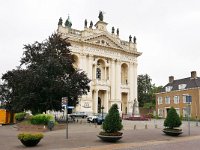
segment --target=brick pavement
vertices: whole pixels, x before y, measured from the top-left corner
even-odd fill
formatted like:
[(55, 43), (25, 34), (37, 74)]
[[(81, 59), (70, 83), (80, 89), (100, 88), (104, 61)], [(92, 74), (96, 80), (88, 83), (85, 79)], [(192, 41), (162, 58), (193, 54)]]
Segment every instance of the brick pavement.
[[(100, 126), (97, 126), (83, 122), (82, 124), (78, 123), (74, 124), (73, 123), (69, 124), (69, 139), (65, 139), (66, 130), (59, 130), (48, 132), (44, 132), (45, 136), (38, 145), (38, 146), (30, 149), (43, 150), (45, 149), (52, 150), (66, 150), (70, 149), (74, 150), (83, 149), (97, 150), (102, 149), (104, 150), (109, 149), (121, 149), (123, 150), (131, 148), (144, 147), (149, 145), (164, 144), (169, 144), (166, 142), (170, 142), (175, 140), (193, 138), (195, 137), (200, 139), (198, 136), (200, 135), (200, 127), (195, 127), (193, 123), (191, 126), (191, 137), (187, 137), (187, 123), (184, 123), (182, 127), (183, 127), (184, 134), (176, 138), (167, 136), (163, 134), (161, 130), (162, 128), (163, 121), (159, 120), (158, 124), (158, 128), (154, 129), (154, 122), (153, 120), (150, 122), (139, 122), (123, 121), (124, 127), (123, 133), (123, 138), (119, 142), (115, 144), (107, 143), (101, 141), (96, 136), (101, 129)], [(12, 150), (29, 149), (24, 147), (16, 137), (19, 132), (11, 126), (2, 126), (0, 129), (0, 149), (5, 150)], [(148, 124), (148, 129), (145, 129), (143, 125)], [(134, 130), (134, 124), (138, 124), (136, 130)]]

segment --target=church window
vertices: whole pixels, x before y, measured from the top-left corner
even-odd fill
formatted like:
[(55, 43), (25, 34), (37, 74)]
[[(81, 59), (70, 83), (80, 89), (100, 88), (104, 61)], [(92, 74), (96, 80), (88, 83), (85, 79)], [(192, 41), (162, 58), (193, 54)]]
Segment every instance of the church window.
[(96, 73), (96, 77), (97, 79), (101, 79), (101, 69), (99, 68), (97, 68)]

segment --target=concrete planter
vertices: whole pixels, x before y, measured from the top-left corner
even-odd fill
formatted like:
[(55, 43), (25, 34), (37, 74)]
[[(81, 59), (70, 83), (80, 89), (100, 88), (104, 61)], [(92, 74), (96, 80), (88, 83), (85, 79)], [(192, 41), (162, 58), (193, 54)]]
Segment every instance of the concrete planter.
[(163, 131), (166, 135), (173, 136), (178, 136), (183, 133), (182, 130), (183, 129), (172, 129), (167, 128), (163, 129)]
[(40, 141), (40, 139), (35, 139), (37, 140), (26, 140), (26, 141), (24, 140), (20, 140), (23, 145), (27, 147), (32, 147), (37, 145)]
[(97, 135), (100, 139), (106, 142), (116, 142), (122, 138), (122, 134), (121, 136), (111, 136), (101, 135)]

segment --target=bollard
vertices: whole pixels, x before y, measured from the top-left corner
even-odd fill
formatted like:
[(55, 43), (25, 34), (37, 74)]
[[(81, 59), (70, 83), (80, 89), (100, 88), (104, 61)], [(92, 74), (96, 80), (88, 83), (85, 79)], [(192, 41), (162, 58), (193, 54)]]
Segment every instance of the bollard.
[(97, 123), (95, 123), (95, 128), (97, 128)]
[(149, 129), (147, 127), (147, 124), (145, 124), (145, 129)]
[(136, 130), (136, 125), (134, 125), (134, 130)]
[(155, 124), (155, 128), (157, 128), (157, 124)]

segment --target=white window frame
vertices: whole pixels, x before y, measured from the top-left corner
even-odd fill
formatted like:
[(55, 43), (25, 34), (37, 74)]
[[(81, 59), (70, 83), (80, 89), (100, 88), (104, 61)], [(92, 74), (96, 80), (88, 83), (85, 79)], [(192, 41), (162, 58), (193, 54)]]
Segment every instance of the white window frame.
[(181, 90), (185, 89), (186, 85), (187, 84), (179, 84), (178, 87), (179, 90)]
[(165, 98), (165, 104), (170, 104), (170, 98), (171, 97), (167, 96)]
[(186, 96), (188, 96), (188, 94), (184, 94), (182, 95), (183, 103), (187, 103), (186, 100)]
[(180, 97), (177, 95), (175, 95), (174, 98), (174, 104), (179, 104), (180, 102)]
[[(182, 109), (182, 113), (183, 117), (187, 117), (188, 113), (188, 107), (183, 107)], [(190, 112), (189, 117), (191, 117), (191, 109), (190, 107)]]
[(163, 117), (163, 109), (158, 109), (158, 115), (159, 117)]
[(162, 104), (163, 102), (162, 101), (162, 97), (158, 97), (157, 102), (158, 100), (158, 105)]
[(168, 92), (170, 92), (172, 90), (172, 86), (167, 86), (166, 88), (165, 86), (165, 91)]
[(180, 116), (180, 108), (175, 108), (176, 111), (179, 116)]

